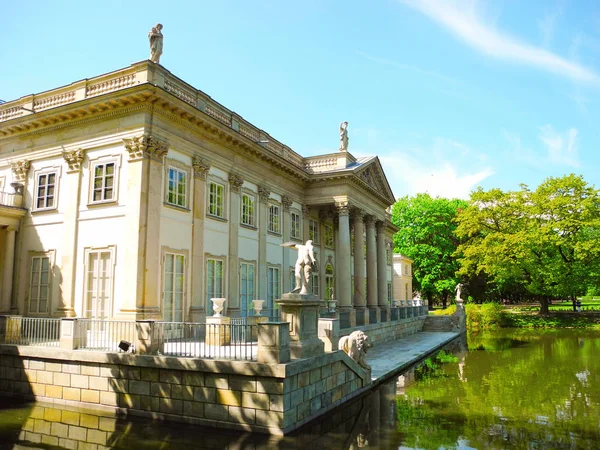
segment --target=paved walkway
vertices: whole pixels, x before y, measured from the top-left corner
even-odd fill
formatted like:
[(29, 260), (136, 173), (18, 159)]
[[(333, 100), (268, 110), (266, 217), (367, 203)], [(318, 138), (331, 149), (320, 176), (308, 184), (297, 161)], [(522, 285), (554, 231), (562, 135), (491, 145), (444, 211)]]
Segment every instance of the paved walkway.
[(377, 345), (370, 349), (366, 358), (367, 363), (371, 365), (372, 369), (372, 380), (376, 383), (390, 376), (400, 373), (405, 369), (421, 359), (427, 354), (432, 352), (443, 346), (457, 337), (460, 333), (450, 332), (418, 332), (418, 333), (396, 340)]

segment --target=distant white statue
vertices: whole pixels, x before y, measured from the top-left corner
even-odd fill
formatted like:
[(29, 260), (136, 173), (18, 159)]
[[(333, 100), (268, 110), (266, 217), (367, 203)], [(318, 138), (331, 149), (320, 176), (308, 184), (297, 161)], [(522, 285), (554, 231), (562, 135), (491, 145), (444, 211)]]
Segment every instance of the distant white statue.
[(296, 285), (290, 293), (298, 293), (302, 295), (307, 295), (312, 272), (317, 269), (317, 262), (314, 255), (313, 248), (313, 240), (308, 240), (304, 245), (291, 242), (281, 244), (282, 246), (294, 248), (298, 250), (298, 255), (295, 266), (295, 277)]
[(458, 283), (456, 286), (455, 290), (456, 292), (456, 302), (458, 303), (462, 303), (463, 301), (461, 297), (463, 285), (462, 283)]
[(340, 144), (339, 151), (345, 152), (348, 151), (348, 123), (349, 122), (345, 121), (340, 124)]
[(161, 31), (163, 27), (161, 23), (157, 23), (155, 27), (152, 27), (151, 31), (148, 34), (150, 45), (150, 60), (158, 64), (163, 51), (163, 36)]

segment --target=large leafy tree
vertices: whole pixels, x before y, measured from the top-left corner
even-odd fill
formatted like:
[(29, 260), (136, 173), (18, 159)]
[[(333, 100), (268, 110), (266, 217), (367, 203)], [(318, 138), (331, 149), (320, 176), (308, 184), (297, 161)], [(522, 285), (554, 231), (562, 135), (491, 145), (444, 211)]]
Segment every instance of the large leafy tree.
[(509, 286), (522, 285), (532, 294), (540, 297), (542, 314), (547, 312), (548, 298), (556, 296), (569, 297), (574, 301), (576, 295), (585, 293), (588, 286), (596, 283), (599, 275), (600, 237), (600, 193), (592, 186), (588, 185), (582, 177), (571, 175), (555, 178), (548, 178), (534, 191), (522, 184), (520, 190), (504, 192), (498, 189), (486, 191), (479, 189), (471, 195), (470, 205), (458, 219), (457, 236), (463, 241), (458, 250), (461, 257), (461, 275), (485, 274), (495, 284)]
[(459, 265), (454, 254), (457, 248), (458, 242), (455, 234), (456, 224), (455, 220), (460, 211), (468, 206), (467, 202), (458, 199), (434, 198), (427, 194), (418, 194), (413, 197), (406, 196), (397, 200), (392, 209), (392, 221), (400, 229), (394, 236), (394, 251), (413, 259), (413, 273), (414, 287), (426, 296), (431, 304), (434, 296), (441, 298), (445, 308), (448, 296), (453, 292), (459, 280), (456, 275)]

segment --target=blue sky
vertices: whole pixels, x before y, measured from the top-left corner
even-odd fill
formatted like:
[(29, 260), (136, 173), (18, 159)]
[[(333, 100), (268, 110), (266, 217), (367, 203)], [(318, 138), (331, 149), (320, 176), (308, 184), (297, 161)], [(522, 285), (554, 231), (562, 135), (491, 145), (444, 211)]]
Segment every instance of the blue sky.
[(600, 188), (600, 3), (596, 0), (494, 0), (395, 0), (347, 1), (309, 0), (301, 2), (265, 1), (159, 1), (107, 0), (102, 2), (2, 0), (3, 23), (0, 33), (0, 99), (7, 101), (115, 70), (149, 57), (147, 33), (156, 22), (164, 24), (164, 51), (160, 64), (305, 156), (337, 151), (339, 122), (349, 121), (350, 152), (357, 156), (379, 155), (396, 197), (426, 191), (433, 195), (467, 197), (474, 187), (516, 189), (521, 182), (536, 187), (543, 179), (573, 172)]

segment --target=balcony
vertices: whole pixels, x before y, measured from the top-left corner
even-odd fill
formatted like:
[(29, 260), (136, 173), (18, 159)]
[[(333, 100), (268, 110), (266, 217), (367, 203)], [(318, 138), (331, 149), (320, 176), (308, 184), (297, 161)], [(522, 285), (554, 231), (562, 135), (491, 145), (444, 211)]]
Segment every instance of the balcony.
[(11, 193), (0, 191), (0, 207), (22, 208), (23, 202), (23, 195), (18, 193)]

